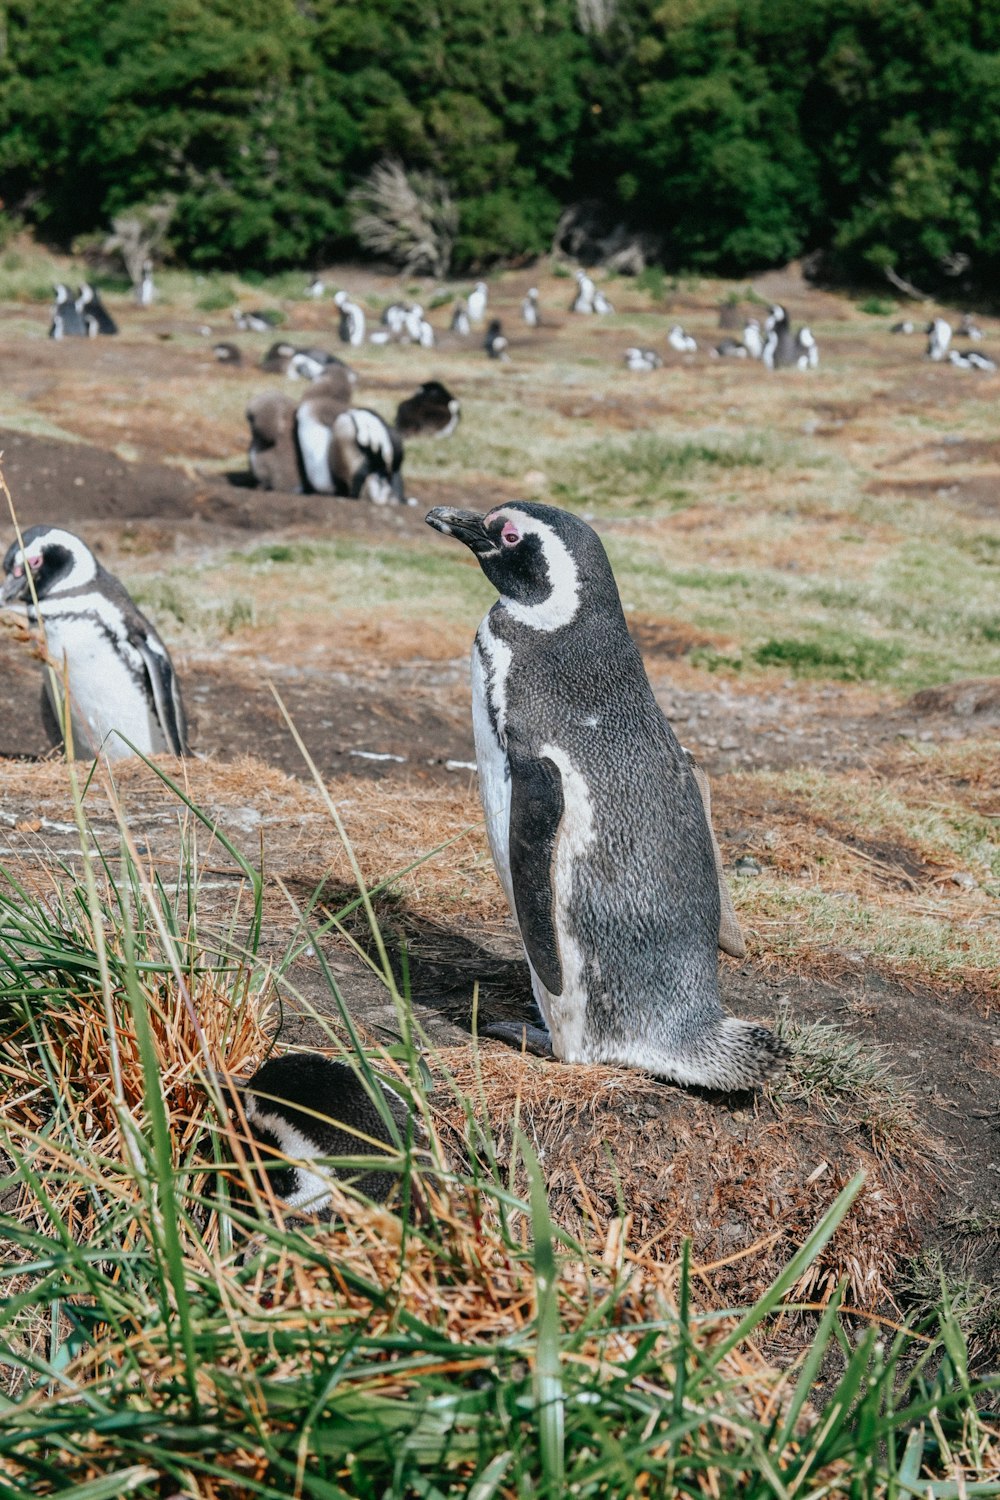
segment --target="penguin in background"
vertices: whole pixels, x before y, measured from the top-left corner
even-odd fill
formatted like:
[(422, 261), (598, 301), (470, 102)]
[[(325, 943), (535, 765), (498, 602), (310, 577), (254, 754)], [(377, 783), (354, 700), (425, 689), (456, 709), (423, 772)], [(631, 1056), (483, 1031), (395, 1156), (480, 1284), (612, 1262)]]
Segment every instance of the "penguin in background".
[(689, 334), (678, 324), (671, 327), (667, 335), (667, 341), (671, 348), (678, 352), (692, 353), (697, 351), (697, 340)]
[(245, 414), (251, 433), (248, 451), (248, 462), (251, 473), (261, 489), (293, 493), (301, 487), (295, 436), (296, 401), (282, 392), (271, 390), (259, 394), (248, 403)]
[(482, 323), (485, 319), (488, 300), (488, 288), (485, 282), (479, 281), (472, 292), (467, 295), (466, 304), (468, 316), (471, 322), (475, 324)]
[(460, 403), (441, 382), (433, 380), (423, 383), (414, 395), (399, 404), (396, 414), (395, 425), (405, 439), (421, 436), (447, 437), (454, 431), (460, 419), (461, 411)]
[(763, 357), (764, 341), (758, 319), (747, 319), (743, 332), (743, 344), (750, 358), (759, 360)]
[(595, 282), (581, 269), (574, 273), (577, 284), (577, 291), (570, 306), (570, 312), (586, 315), (592, 315), (595, 311), (594, 305), (596, 293)]
[(532, 328), (538, 327), (540, 322), (540, 316), (538, 300), (539, 295), (537, 288), (531, 287), (522, 302), (521, 309), (522, 320), (528, 326)]
[(940, 362), (946, 359), (953, 332), (951, 325), (945, 318), (937, 317), (930, 321), (925, 330), (928, 336), (928, 342), (925, 356), (933, 362)]
[(461, 300), (455, 305), (450, 324), (450, 331), (460, 337), (468, 337), (471, 333), (471, 324), (467, 306), (465, 302)]
[(594, 292), (592, 309), (594, 314), (599, 315), (614, 314), (614, 306), (600, 288), (596, 288)]
[[(627, 626), (610, 564), (595, 532), (576, 516), (552, 507), (515, 501), (486, 514), (438, 506), (426, 516), (430, 526), (468, 546), (501, 596), (477, 631), (472, 660), (473, 718), (480, 786), (493, 861), (523, 942), (545, 1031), (531, 1030), (533, 1043), (562, 1061), (638, 1067), (679, 1083), (729, 1090), (753, 1088), (775, 1074), (788, 1058), (787, 1046), (771, 1030), (724, 1015), (719, 998), (717, 949), (722, 929), (719, 882), (708, 819), (691, 764), (658, 706)], [(492, 1027), (492, 1033), (520, 1043), (525, 1027)]]
[[(79, 758), (103, 753), (110, 761), (130, 757), (134, 752), (115, 731), (128, 738), (142, 754), (188, 755), (187, 725), (176, 674), (165, 645), (118, 580), (107, 572), (80, 538), (57, 526), (37, 525), (11, 544), (4, 559), (0, 606), (23, 616), (30, 625), (43, 624), (50, 663), (58, 675), (65, 665), (69, 688), (69, 712), (73, 754)], [(63, 735), (49, 671), (43, 670), (42, 719), (52, 744), (62, 746)]]
[[(385, 1203), (398, 1180), (397, 1173), (378, 1169), (379, 1158), (396, 1157), (414, 1133), (410, 1109), (402, 1096), (378, 1078), (372, 1085), (381, 1091), (382, 1109), (359, 1074), (349, 1063), (331, 1059), (317, 1053), (292, 1053), (268, 1059), (247, 1081), (219, 1076), (237, 1130), (244, 1115), (272, 1192), (288, 1209), (316, 1214), (330, 1208), (329, 1176), (374, 1202)], [(338, 1157), (371, 1157), (371, 1167), (354, 1169), (329, 1169), (321, 1175), (308, 1164)]]
[(146, 307), (151, 306), (156, 299), (157, 293), (153, 276), (153, 262), (148, 259), (143, 262), (140, 281), (134, 289), (135, 300), (139, 306)]
[(212, 353), (216, 360), (221, 364), (233, 366), (238, 366), (242, 364), (242, 353), (238, 346), (228, 341), (219, 341), (212, 346)]
[(58, 340), (67, 337), (86, 337), (88, 331), (83, 318), (70, 294), (69, 290), (63, 283), (56, 283), (54, 287), (55, 295), (55, 302), (52, 312), (49, 334), (50, 338)]
[(629, 370), (635, 372), (650, 372), (661, 367), (663, 363), (662, 358), (652, 349), (636, 347), (628, 347), (624, 355), (624, 363)]
[(489, 358), (502, 361), (508, 361), (510, 356), (508, 352), (509, 342), (502, 332), (502, 326), (500, 320), (495, 318), (491, 321), (485, 337), (483, 346)]
[(761, 357), (766, 368), (773, 369), (793, 367), (797, 364), (799, 355), (788, 314), (785, 308), (779, 305), (774, 305), (765, 324), (766, 336)]
[(798, 369), (804, 371), (808, 369), (817, 368), (819, 363), (819, 351), (817, 342), (809, 327), (803, 326), (798, 332), (795, 339), (796, 359), (796, 365)]
[(334, 301), (339, 310), (339, 336), (341, 341), (357, 347), (364, 343), (366, 326), (365, 314), (359, 304), (350, 299), (346, 291), (340, 290), (335, 294)]
[(313, 299), (319, 300), (324, 296), (326, 289), (326, 283), (317, 273), (305, 289), (305, 295)]
[(89, 337), (118, 335), (118, 325), (108, 312), (97, 290), (85, 282), (79, 289), (75, 305), (83, 320)]

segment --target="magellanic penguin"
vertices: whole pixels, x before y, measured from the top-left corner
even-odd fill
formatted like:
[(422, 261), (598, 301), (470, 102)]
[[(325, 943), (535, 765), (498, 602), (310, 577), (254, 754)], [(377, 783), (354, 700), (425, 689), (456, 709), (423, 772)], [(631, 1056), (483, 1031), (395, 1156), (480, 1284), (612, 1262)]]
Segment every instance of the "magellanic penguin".
[(272, 390), (260, 393), (250, 401), (245, 412), (251, 435), (248, 453), (249, 467), (259, 487), (265, 490), (292, 493), (301, 488), (295, 433), (296, 401), (283, 393)]
[(599, 287), (594, 291), (593, 304), (593, 313), (600, 315), (613, 314), (614, 310), (614, 306)]
[(629, 635), (612, 570), (597, 534), (578, 517), (552, 507), (516, 501), (482, 514), (440, 506), (428, 514), (429, 525), (467, 544), (501, 596), (477, 631), (472, 660), (474, 729), (482, 800), (495, 865), (526, 949), (534, 994), (548, 1029), (552, 1053), (562, 1061), (633, 1066), (681, 1083), (731, 1090), (753, 1087), (775, 1073), (788, 1054), (784, 1043), (767, 1028), (724, 1016), (719, 999), (717, 949), (720, 933), (720, 898), (711, 835), (693, 771), (654, 697), (637, 648)]
[(84, 322), (87, 334), (91, 337), (102, 335), (109, 336), (118, 334), (118, 326), (105, 307), (98, 291), (89, 284), (85, 283), (80, 286), (75, 305)]
[(424, 383), (411, 397), (400, 403), (397, 409), (395, 424), (404, 438), (423, 435), (447, 437), (455, 430), (461, 415), (460, 403), (441, 382), (433, 380)]
[(143, 262), (140, 279), (134, 288), (134, 296), (138, 305), (145, 307), (151, 306), (155, 301), (157, 293), (153, 276), (153, 262), (147, 259)]
[(804, 370), (818, 367), (819, 361), (819, 351), (817, 341), (809, 328), (804, 326), (799, 329), (795, 339), (797, 369)]
[(697, 340), (685, 331), (681, 325), (673, 325), (668, 332), (667, 341), (671, 348), (678, 352), (697, 352)]
[[(68, 678), (72, 749), (77, 756), (92, 756), (100, 752), (115, 761), (134, 754), (116, 730), (142, 754), (188, 754), (187, 728), (178, 682), (166, 647), (117, 579), (110, 575), (80, 538), (58, 527), (41, 525), (30, 528), (8, 548), (4, 561), (4, 581), (0, 589), (0, 605), (44, 626), (49, 661), (56, 674)], [(43, 720), (53, 744), (62, 744), (63, 737), (50, 675), (46, 669), (43, 680)]]
[(499, 319), (493, 318), (490, 323), (485, 337), (483, 346), (487, 354), (491, 359), (503, 361), (509, 360), (508, 346), (509, 342), (502, 330), (502, 325)]
[(772, 369), (796, 367), (801, 352), (797, 347), (786, 308), (776, 304), (771, 310), (765, 326), (767, 334), (761, 357), (765, 367)]
[(940, 362), (946, 359), (953, 332), (951, 325), (946, 319), (938, 317), (930, 321), (926, 329), (928, 340), (926, 352), (926, 357), (934, 362)]
[(522, 319), (527, 326), (534, 328), (539, 326), (540, 319), (538, 299), (539, 295), (537, 288), (531, 287), (523, 300), (521, 309)]
[(488, 299), (488, 288), (485, 282), (479, 281), (466, 298), (466, 308), (469, 319), (474, 323), (481, 323), (485, 318)]
[(587, 315), (593, 314), (595, 310), (594, 304), (596, 289), (594, 282), (583, 270), (577, 270), (574, 274), (577, 284), (577, 291), (570, 306), (571, 312)]
[(640, 372), (649, 372), (661, 367), (663, 362), (661, 357), (652, 349), (637, 347), (628, 347), (624, 355), (624, 362), (629, 371)]
[(341, 341), (357, 347), (363, 344), (365, 340), (366, 321), (364, 312), (360, 305), (350, 299), (346, 291), (340, 290), (335, 294), (334, 301), (340, 311), (339, 336)]
[(466, 303), (461, 300), (455, 305), (450, 324), (450, 331), (460, 337), (468, 337), (471, 332), (471, 325)]
[(346, 408), (320, 391), (325, 382), (319, 381), (301, 403), (296, 414), (296, 436), (305, 490), (367, 500), (375, 504), (408, 503), (403, 488), (402, 462), (404, 453), (402, 436), (375, 412), (364, 408)]
[[(238, 1128), (244, 1114), (272, 1192), (288, 1209), (317, 1214), (330, 1206), (330, 1176), (376, 1202), (385, 1202), (398, 1178), (396, 1173), (378, 1169), (377, 1161), (397, 1156), (414, 1132), (406, 1100), (379, 1079), (371, 1085), (380, 1091), (382, 1108), (352, 1065), (314, 1053), (290, 1054), (271, 1058), (247, 1080), (224, 1079), (225, 1093), (229, 1095), (234, 1126)], [(311, 1170), (308, 1163), (335, 1158), (372, 1158), (369, 1168)]]
[(88, 331), (83, 318), (67, 288), (63, 283), (56, 283), (54, 287), (55, 295), (55, 303), (53, 308), (49, 333), (50, 338), (58, 340), (65, 337), (86, 336)]

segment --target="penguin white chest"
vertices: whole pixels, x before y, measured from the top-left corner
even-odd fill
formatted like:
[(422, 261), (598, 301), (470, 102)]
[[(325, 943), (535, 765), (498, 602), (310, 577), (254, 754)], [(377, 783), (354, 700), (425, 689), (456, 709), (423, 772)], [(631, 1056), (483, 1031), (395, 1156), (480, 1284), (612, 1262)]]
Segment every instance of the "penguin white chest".
[(335, 488), (330, 463), (331, 432), (329, 427), (311, 414), (306, 405), (297, 415), (297, 431), (302, 462), (311, 488), (318, 493), (332, 494)]
[(167, 745), (144, 687), (145, 671), (140, 654), (127, 641), (112, 610), (90, 611), (62, 615), (43, 610), (49, 654), (59, 672), (64, 658), (68, 669), (74, 745), (78, 753), (95, 753), (102, 748), (111, 759), (126, 757), (134, 753), (113, 733), (117, 730), (145, 754), (159, 754)]
[(508, 644), (493, 635), (487, 618), (480, 627), (472, 653), (472, 711), (480, 796), (484, 811), (487, 835), (495, 866), (511, 911), (515, 911), (510, 865), (509, 840), (511, 797), (510, 770), (504, 741), (506, 710), (506, 681), (512, 657)]

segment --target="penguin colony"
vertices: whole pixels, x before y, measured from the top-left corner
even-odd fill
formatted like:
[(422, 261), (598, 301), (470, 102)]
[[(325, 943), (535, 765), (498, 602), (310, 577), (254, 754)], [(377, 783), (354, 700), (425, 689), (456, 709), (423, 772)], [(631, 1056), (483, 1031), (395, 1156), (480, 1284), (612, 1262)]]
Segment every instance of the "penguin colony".
[[(612, 571), (597, 535), (579, 518), (551, 507), (513, 502), (484, 515), (440, 506), (427, 515), (431, 527), (468, 545), (500, 596), (477, 632), (473, 650), (473, 717), (480, 785), (491, 852), (526, 954), (542, 1027), (498, 1026), (492, 1032), (569, 1062), (604, 1062), (639, 1067), (680, 1083), (732, 1090), (757, 1086), (783, 1066), (788, 1049), (770, 1030), (724, 1016), (719, 999), (716, 950), (745, 953), (712, 827), (708, 784), (660, 712), (627, 629)], [(6, 551), (0, 605), (45, 628), (48, 660), (69, 676), (68, 725), (50, 671), (43, 673), (43, 719), (53, 744), (118, 760), (133, 752), (189, 754), (183, 702), (167, 648), (128, 595), (80, 539), (59, 527), (35, 526)], [(298, 487), (383, 502), (402, 499), (402, 436), (448, 436), (459, 421), (460, 404), (439, 381), (427, 381), (397, 408), (395, 428), (373, 411), (351, 405), (356, 374), (326, 350), (273, 344), (260, 368), (312, 382), (302, 401), (269, 391), (249, 403), (250, 468), (261, 487)], [(394, 1149), (409, 1125), (406, 1102), (381, 1082), (377, 1100), (352, 1068), (314, 1053), (273, 1058), (247, 1081), (229, 1080), (233, 1117), (244, 1116), (275, 1194), (294, 1210), (316, 1213), (329, 1204), (328, 1177), (309, 1170), (311, 1160)], [(785, 308), (774, 306), (762, 328), (754, 318), (712, 350), (715, 356), (759, 360), (766, 368), (816, 368), (819, 350), (809, 328), (793, 331)], [(118, 329), (94, 289), (85, 283), (75, 298), (59, 283), (50, 328), (52, 338), (110, 336)], [(370, 340), (433, 347), (436, 337), (419, 304), (388, 306)], [(990, 371), (997, 365), (976, 349), (951, 349), (952, 326), (937, 317), (926, 328), (930, 361)], [(488, 288), (480, 282), (454, 310), (450, 333), (462, 339), (486, 319)], [(356, 347), (365, 340), (365, 312), (343, 292), (336, 293), (340, 339)], [(591, 315), (612, 311), (592, 279), (580, 270), (571, 311)], [(367, 1198), (385, 1201), (395, 1177), (372, 1168), (348, 1181)], [(664, 363), (656, 350), (634, 347), (624, 353), (628, 370), (651, 372)], [(483, 342), (489, 358), (509, 358), (499, 319), (492, 319)], [(263, 331), (273, 326), (272, 313), (235, 312), (240, 330)], [(676, 353), (696, 353), (697, 340), (674, 324), (665, 340)], [(532, 287), (520, 307), (524, 324), (539, 327), (538, 292)], [(240, 363), (239, 347), (221, 342), (212, 351), (222, 363)], [(147, 307), (155, 294), (148, 262), (136, 298)], [(983, 334), (967, 316), (958, 333), (976, 343)], [(306, 290), (319, 299), (326, 289), (318, 276)], [(595, 662), (614, 662), (614, 673), (595, 671)], [(912, 333), (915, 325), (902, 321), (891, 332)]]

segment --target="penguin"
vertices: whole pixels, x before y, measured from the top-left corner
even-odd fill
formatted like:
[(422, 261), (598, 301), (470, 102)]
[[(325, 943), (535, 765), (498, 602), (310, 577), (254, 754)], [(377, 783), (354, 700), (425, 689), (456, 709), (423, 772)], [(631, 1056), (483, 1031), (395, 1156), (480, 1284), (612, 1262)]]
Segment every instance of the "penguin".
[(261, 371), (274, 374), (283, 374), (287, 372), (289, 362), (297, 351), (296, 346), (286, 340), (273, 343), (261, 359), (259, 366)]
[(157, 293), (153, 277), (153, 262), (148, 259), (143, 262), (140, 279), (134, 289), (134, 294), (137, 304), (144, 307), (151, 306), (156, 299)]
[(441, 437), (449, 436), (455, 429), (460, 418), (460, 403), (442, 383), (433, 380), (422, 384), (415, 394), (398, 405), (395, 424), (404, 438), (425, 435)]
[(428, 524), (468, 545), (500, 596), (478, 629), (472, 654), (473, 718), (481, 794), (493, 859), (527, 954), (534, 995), (548, 1032), (535, 1035), (561, 1061), (638, 1067), (680, 1083), (729, 1090), (752, 1088), (777, 1072), (789, 1055), (785, 1044), (767, 1028), (725, 1016), (719, 999), (717, 947), (721, 929), (720, 895), (711, 834), (694, 773), (653, 695), (638, 649), (629, 635), (612, 570), (598, 536), (582, 519), (555, 507), (511, 501), (484, 514), (441, 506), (428, 512)]
[(502, 332), (502, 326), (499, 319), (493, 319), (489, 324), (483, 346), (487, 354), (491, 359), (505, 361), (509, 360), (508, 347), (508, 341)]
[[(36, 525), (28, 530), (6, 550), (0, 605), (26, 618), (30, 624), (43, 623), (49, 663), (58, 676), (65, 670), (68, 680), (72, 753), (80, 758), (103, 753), (110, 760), (124, 759), (135, 753), (116, 730), (144, 754), (188, 755), (186, 720), (177, 679), (167, 649), (149, 621), (142, 615), (120, 582), (107, 572), (80, 538), (57, 526)], [(63, 737), (49, 670), (43, 676), (43, 721), (53, 744), (61, 745)]]
[(66, 337), (87, 336), (87, 329), (83, 318), (65, 285), (57, 282), (54, 286), (55, 296), (55, 303), (53, 308), (49, 333), (50, 338), (58, 340)]
[(941, 362), (946, 358), (948, 349), (952, 336), (952, 329), (950, 323), (945, 319), (938, 317), (930, 321), (925, 330), (928, 336), (928, 342), (925, 356), (933, 362)]
[(902, 320), (891, 326), (890, 333), (897, 335), (911, 335), (915, 330), (915, 324), (910, 320)]
[(455, 305), (450, 324), (450, 331), (460, 337), (468, 337), (471, 332), (471, 325), (467, 305), (461, 300)]
[(488, 300), (488, 288), (485, 282), (479, 281), (466, 300), (466, 305), (468, 316), (471, 322), (478, 324), (484, 322)]
[(358, 304), (350, 299), (346, 291), (340, 290), (335, 294), (334, 301), (340, 312), (339, 335), (341, 341), (357, 347), (365, 342), (366, 321), (364, 312)]
[(761, 356), (763, 364), (769, 369), (786, 368), (797, 364), (799, 355), (787, 311), (781, 305), (775, 305), (771, 310), (765, 325), (767, 335)]
[(969, 313), (964, 313), (957, 331), (958, 336), (970, 338), (975, 342), (980, 342), (983, 338), (983, 332), (976, 323), (973, 315)]
[(667, 341), (671, 348), (678, 352), (696, 352), (698, 347), (695, 338), (687, 333), (680, 325), (673, 325), (668, 332)]
[(215, 358), (219, 363), (237, 366), (242, 364), (242, 354), (238, 346), (231, 342), (223, 341), (212, 345), (212, 351)]
[(403, 303), (392, 303), (384, 309), (381, 318), (381, 323), (392, 338), (399, 339), (405, 334), (409, 309), (408, 305)]
[(749, 358), (749, 352), (744, 343), (731, 337), (725, 337), (711, 350), (711, 357), (724, 357)]
[(977, 369), (984, 372), (991, 372), (996, 370), (997, 366), (994, 361), (976, 350), (960, 351), (956, 349), (950, 349), (947, 360), (954, 366), (967, 369)]
[[(319, 1214), (331, 1204), (328, 1177), (333, 1177), (375, 1202), (384, 1203), (398, 1179), (396, 1174), (373, 1165), (381, 1157), (396, 1156), (413, 1133), (412, 1116), (404, 1098), (378, 1078), (370, 1085), (381, 1092), (381, 1108), (361, 1075), (348, 1063), (313, 1053), (291, 1053), (269, 1059), (248, 1080), (223, 1079), (234, 1125), (239, 1126), (242, 1113), (256, 1145), (271, 1190), (289, 1209)], [(305, 1164), (333, 1157), (373, 1157), (372, 1168), (326, 1170), (322, 1176)]]
[(266, 332), (271, 331), (281, 320), (281, 313), (271, 309), (257, 309), (247, 312), (238, 308), (233, 310), (232, 317), (239, 331)]
[(404, 449), (401, 435), (376, 413), (364, 408), (347, 408), (325, 396), (309, 394), (296, 411), (295, 429), (302, 474), (306, 490), (367, 500), (376, 504), (407, 503), (403, 488), (402, 464)]
[(250, 401), (245, 412), (251, 435), (248, 451), (249, 468), (259, 488), (270, 491), (293, 492), (301, 487), (295, 436), (296, 401), (283, 393), (272, 390), (259, 394)]
[(540, 319), (537, 288), (531, 287), (522, 302), (521, 309), (522, 319), (527, 326), (534, 328), (539, 326)]
[(593, 300), (593, 313), (599, 315), (614, 314), (614, 306), (599, 288), (595, 290)]
[(77, 310), (83, 319), (88, 336), (93, 337), (100, 335), (109, 336), (118, 334), (118, 326), (107, 310), (97, 290), (85, 282), (79, 289), (75, 305)]
[(804, 326), (798, 330), (795, 340), (795, 347), (797, 354), (796, 365), (799, 370), (805, 370), (818, 367), (819, 359), (818, 345), (814, 336), (808, 327)]
[(596, 293), (596, 288), (592, 279), (581, 269), (576, 271), (574, 275), (577, 282), (577, 291), (570, 306), (571, 312), (587, 315), (593, 314), (595, 310), (594, 304)]
[(654, 350), (635, 347), (631, 347), (625, 350), (624, 362), (628, 370), (636, 372), (648, 372), (661, 367), (663, 362), (661, 358)]
[(317, 274), (311, 281), (305, 290), (305, 295), (316, 300), (322, 299), (326, 290), (326, 282)]
[(433, 347), (435, 342), (434, 330), (425, 317), (422, 305), (414, 303), (405, 313), (404, 322), (405, 336), (406, 340), (418, 344), (422, 347)]
[(753, 318), (746, 321), (743, 332), (743, 343), (750, 358), (757, 360), (762, 358), (764, 344), (759, 321)]
[(288, 361), (285, 371), (287, 378), (314, 381), (324, 377), (342, 383), (345, 391), (345, 398), (349, 399), (351, 390), (357, 379), (355, 372), (335, 356), (323, 350), (315, 348), (294, 349)]

